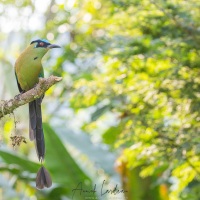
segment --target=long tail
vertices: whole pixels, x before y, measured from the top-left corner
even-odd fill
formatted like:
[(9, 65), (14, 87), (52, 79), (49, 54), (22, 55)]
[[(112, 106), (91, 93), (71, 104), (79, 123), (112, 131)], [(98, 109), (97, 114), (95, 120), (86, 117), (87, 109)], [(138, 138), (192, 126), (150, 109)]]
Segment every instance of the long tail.
[(36, 149), (39, 160), (39, 161), (43, 161), (44, 160), (45, 150), (44, 133), (43, 134), (42, 119), (41, 106), (42, 100), (43, 98), (41, 97), (29, 103), (29, 134), (30, 140), (35, 140), (36, 145)]
[[(29, 103), (29, 126), (29, 134), (30, 140), (35, 140), (36, 146), (36, 151), (40, 162), (44, 161), (45, 149), (45, 145), (43, 129), (42, 124), (42, 118), (41, 105), (43, 97), (41, 97)], [(43, 165), (42, 165), (37, 174), (36, 181), (36, 186), (38, 189), (42, 189), (45, 187), (49, 188), (50, 186), (51, 188), (52, 182), (51, 177), (49, 173), (44, 167)]]

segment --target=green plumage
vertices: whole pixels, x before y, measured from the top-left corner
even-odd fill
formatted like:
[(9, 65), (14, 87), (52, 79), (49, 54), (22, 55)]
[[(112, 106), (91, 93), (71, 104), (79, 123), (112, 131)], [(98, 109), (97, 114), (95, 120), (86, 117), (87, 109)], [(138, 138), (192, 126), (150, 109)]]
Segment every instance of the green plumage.
[(35, 86), (37, 84), (40, 76), (44, 77), (43, 69), (41, 61), (43, 56), (45, 55), (48, 50), (47, 48), (35, 48), (35, 44), (34, 43), (32, 44), (24, 50), (17, 60), (15, 64), (15, 70), (17, 78), (18, 83), (19, 83), (22, 90), (25, 91), (29, 90)]
[[(36, 45), (39, 44), (46, 44), (42, 41), (38, 41), (33, 43), (24, 50), (21, 54), (17, 60), (15, 64), (15, 72), (18, 84), (19, 90), (21, 92), (29, 90), (35, 86), (38, 82), (39, 81), (39, 77), (44, 77), (44, 74), (42, 65), (41, 61), (43, 57), (49, 49), (50, 48), (40, 47)], [(29, 134), (30, 140), (36, 140), (36, 148), (39, 159), (39, 160), (43, 160), (44, 159), (45, 149), (44, 137), (42, 125), (42, 119), (41, 108), (42, 98), (39, 98), (29, 103), (29, 119), (30, 123)]]
[[(54, 48), (59, 48), (58, 45), (51, 44), (46, 40), (35, 40), (23, 51), (17, 60), (15, 64), (15, 73), (19, 90), (20, 92), (24, 92), (29, 90), (33, 88), (38, 82), (40, 77), (44, 77), (43, 67), (41, 61), (43, 57), (49, 49)], [(42, 118), (41, 105), (43, 97), (41, 97), (29, 103), (29, 136), (30, 140), (35, 140), (37, 154), (38, 154), (39, 161), (43, 161), (45, 154), (45, 145), (43, 129), (42, 124)], [(52, 183), (50, 175), (44, 167), (41, 167), (38, 173), (36, 181), (36, 186), (40, 189), (46, 187), (50, 187)]]

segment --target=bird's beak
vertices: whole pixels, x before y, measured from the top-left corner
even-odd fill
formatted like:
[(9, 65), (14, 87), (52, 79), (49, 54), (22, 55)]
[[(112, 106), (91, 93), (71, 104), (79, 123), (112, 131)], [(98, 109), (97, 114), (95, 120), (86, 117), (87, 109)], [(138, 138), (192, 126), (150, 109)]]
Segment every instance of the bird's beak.
[(54, 44), (51, 44), (46, 47), (50, 49), (55, 48), (62, 48), (58, 45)]

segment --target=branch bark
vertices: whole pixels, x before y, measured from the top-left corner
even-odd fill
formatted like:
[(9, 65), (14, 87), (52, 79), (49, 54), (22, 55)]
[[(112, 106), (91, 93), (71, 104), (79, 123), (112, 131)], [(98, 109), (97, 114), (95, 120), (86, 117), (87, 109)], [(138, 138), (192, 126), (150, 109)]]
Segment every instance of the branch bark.
[(17, 108), (34, 100), (42, 96), (50, 87), (59, 82), (62, 80), (62, 77), (51, 76), (48, 78), (39, 78), (39, 81), (37, 85), (32, 89), (24, 93), (17, 95), (12, 99), (4, 101), (1, 102), (3, 103), (0, 103), (0, 118), (4, 117), (6, 115), (11, 113)]

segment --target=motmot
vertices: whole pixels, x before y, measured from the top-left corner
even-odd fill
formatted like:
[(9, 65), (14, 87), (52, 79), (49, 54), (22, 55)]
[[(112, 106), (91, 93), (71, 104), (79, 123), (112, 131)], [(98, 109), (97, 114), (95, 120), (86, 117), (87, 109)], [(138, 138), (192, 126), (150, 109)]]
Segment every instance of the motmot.
[[(29, 46), (24, 50), (18, 58), (15, 63), (15, 74), (17, 82), (18, 87), (20, 92), (21, 93), (25, 92), (35, 87), (38, 82), (40, 77), (44, 77), (44, 72), (42, 64), (42, 59), (45, 54), (51, 49), (55, 48), (59, 48), (61, 47), (55, 44), (52, 44), (48, 41), (44, 39), (39, 39), (31, 42)], [(29, 103), (29, 137), (31, 141), (35, 141), (36, 150), (38, 158), (41, 163), (44, 161), (45, 153), (45, 143), (43, 130), (42, 123), (42, 117), (41, 106), (42, 100), (44, 96)], [(50, 175), (46, 169), (42, 166), (37, 174), (36, 183), (36, 188), (42, 189), (45, 187), (50, 187), (52, 183)]]

